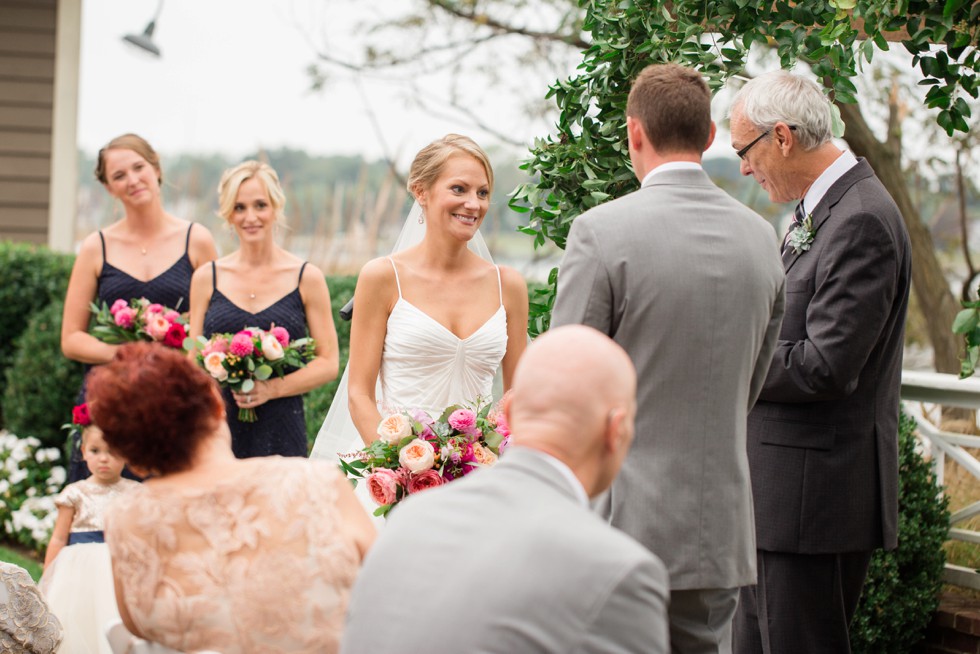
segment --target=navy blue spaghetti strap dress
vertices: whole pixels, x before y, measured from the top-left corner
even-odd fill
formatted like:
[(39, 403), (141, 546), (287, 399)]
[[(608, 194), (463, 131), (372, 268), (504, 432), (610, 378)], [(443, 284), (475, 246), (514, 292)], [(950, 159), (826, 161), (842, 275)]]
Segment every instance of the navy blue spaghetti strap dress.
[[(238, 407), (229, 388), (222, 391), (226, 407), (227, 419), (232, 436), (232, 447), (236, 457), (243, 458), (277, 455), (306, 457), (308, 448), (302, 395), (298, 395), (272, 400), (255, 408), (257, 420), (248, 424), (238, 420)], [(208, 337), (215, 333), (235, 333), (247, 327), (256, 327), (267, 331), (274, 325), (284, 327), (292, 340), (309, 335), (305, 310), (298, 286), (307, 263), (301, 266), (296, 288), (273, 304), (257, 313), (252, 313), (241, 308), (228, 299), (217, 287), (217, 269), (212, 261), (213, 291), (204, 319), (203, 334)]]
[[(103, 265), (98, 280), (96, 304), (106, 303), (110, 308), (116, 300), (123, 299), (128, 302), (135, 298), (145, 298), (151, 302), (160, 304), (183, 313), (188, 310), (191, 277), (194, 271), (188, 252), (193, 222), (187, 229), (184, 253), (172, 266), (157, 276), (147, 281), (140, 280), (111, 264), (107, 258), (106, 241), (100, 229), (98, 233), (101, 241)], [(90, 472), (81, 457), (79, 435), (72, 442), (68, 479), (69, 483), (90, 477)], [(79, 394), (78, 403), (85, 402), (85, 382)]]

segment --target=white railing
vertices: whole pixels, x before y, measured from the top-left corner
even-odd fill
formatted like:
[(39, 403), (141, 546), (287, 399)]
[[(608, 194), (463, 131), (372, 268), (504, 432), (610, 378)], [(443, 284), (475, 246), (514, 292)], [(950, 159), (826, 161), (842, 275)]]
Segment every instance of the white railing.
[[(980, 449), (980, 437), (943, 431), (927, 418), (925, 410), (917, 410), (909, 403), (916, 402), (934, 405), (952, 406), (976, 410), (980, 409), (980, 379), (959, 380), (956, 375), (904, 370), (902, 376), (901, 396), (908, 412), (918, 422), (918, 434), (931, 459), (938, 483), (943, 486), (945, 465), (947, 456), (960, 465), (975, 478), (980, 479), (980, 462), (965, 447)], [(980, 500), (952, 513), (950, 520), (949, 539), (980, 544), (980, 532), (959, 528), (955, 525), (980, 514)], [(980, 590), (980, 573), (973, 569), (947, 563), (944, 578), (945, 582)]]

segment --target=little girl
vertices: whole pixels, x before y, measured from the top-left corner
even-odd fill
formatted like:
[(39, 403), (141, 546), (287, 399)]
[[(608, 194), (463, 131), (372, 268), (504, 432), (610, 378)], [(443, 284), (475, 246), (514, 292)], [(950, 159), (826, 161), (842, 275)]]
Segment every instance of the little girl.
[(135, 489), (139, 483), (121, 477), (124, 462), (110, 451), (97, 427), (91, 424), (82, 431), (82, 456), (91, 473), (91, 477), (68, 485), (55, 499), (59, 514), (45, 556), (45, 571), (39, 585), (53, 614), (63, 623), (64, 635), (61, 651), (82, 654), (112, 654), (104, 634), (106, 623), (120, 620), (115, 598), (109, 551), (103, 539), (103, 515), (110, 502), (121, 494)]

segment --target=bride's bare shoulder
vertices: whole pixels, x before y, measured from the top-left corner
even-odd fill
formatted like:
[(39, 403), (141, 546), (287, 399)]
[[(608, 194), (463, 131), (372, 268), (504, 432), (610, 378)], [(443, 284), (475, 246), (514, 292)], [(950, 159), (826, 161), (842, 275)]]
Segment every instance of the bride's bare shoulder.
[(395, 279), (395, 273), (391, 263), (388, 257), (380, 257), (369, 261), (362, 267), (357, 279), (357, 286), (359, 289), (363, 287), (368, 287), (375, 291), (384, 289), (388, 287), (394, 288), (396, 284)]

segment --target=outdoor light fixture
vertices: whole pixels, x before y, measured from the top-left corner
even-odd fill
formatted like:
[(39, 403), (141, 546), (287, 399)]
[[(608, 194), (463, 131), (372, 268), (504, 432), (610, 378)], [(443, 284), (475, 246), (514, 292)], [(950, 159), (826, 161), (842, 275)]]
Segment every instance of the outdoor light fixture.
[(142, 34), (134, 34), (130, 33), (123, 37), (123, 41), (157, 57), (161, 56), (160, 50), (152, 39), (156, 23), (163, 5), (163, 0), (160, 0), (155, 13), (153, 17), (144, 30)]

